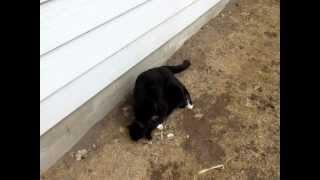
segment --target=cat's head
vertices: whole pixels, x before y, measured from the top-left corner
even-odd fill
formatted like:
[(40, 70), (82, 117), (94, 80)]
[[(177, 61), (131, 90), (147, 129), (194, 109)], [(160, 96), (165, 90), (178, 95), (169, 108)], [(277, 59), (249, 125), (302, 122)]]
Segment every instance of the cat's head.
[(129, 134), (131, 138), (133, 141), (137, 141), (145, 136), (145, 127), (142, 123), (135, 121), (130, 125), (128, 126), (129, 132)]

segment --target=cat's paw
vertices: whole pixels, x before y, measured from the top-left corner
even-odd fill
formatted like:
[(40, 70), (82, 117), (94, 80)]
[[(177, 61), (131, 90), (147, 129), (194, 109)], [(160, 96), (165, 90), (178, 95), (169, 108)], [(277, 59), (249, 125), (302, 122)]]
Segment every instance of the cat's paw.
[(187, 106), (187, 109), (191, 109), (189, 110), (193, 109), (194, 106), (191, 104), (187, 104), (186, 108)]
[(157, 127), (157, 129), (162, 130), (164, 129), (163, 125), (161, 124), (160, 123)]

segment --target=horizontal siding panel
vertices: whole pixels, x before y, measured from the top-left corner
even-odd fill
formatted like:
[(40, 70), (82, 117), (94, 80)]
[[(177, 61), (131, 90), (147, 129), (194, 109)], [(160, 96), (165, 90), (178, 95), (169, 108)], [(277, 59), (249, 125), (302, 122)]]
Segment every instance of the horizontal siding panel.
[[(181, 31), (193, 22), (208, 10), (216, 4), (220, 0), (198, 0), (168, 20), (164, 22), (146, 34), (130, 44), (128, 46), (112, 56), (107, 60), (92, 69), (82, 76), (58, 91), (44, 101), (40, 103), (40, 135), (44, 133), (64, 118), (83, 104), (116, 79), (154, 51)], [(118, 63), (123, 61), (123, 60), (127, 61), (124, 63)]]
[(52, 2), (40, 5), (40, 56), (54, 49), (87, 32), (123, 14), (150, 0), (119, 0), (115, 1), (97, 0), (52, 0)]
[[(40, 57), (40, 101), (41, 101), (53, 94), (56, 91), (82, 75), (84, 73), (105, 60), (107, 58), (152, 29), (169, 18), (182, 9), (191, 4), (194, 0), (177, 0), (173, 1), (169, 0), (154, 0), (149, 3), (147, 3), (131, 11), (120, 18), (118, 18), (95, 30), (77, 39), (72, 41), (66, 45), (47, 54)], [(122, 59), (121, 62), (127, 61), (127, 59)]]

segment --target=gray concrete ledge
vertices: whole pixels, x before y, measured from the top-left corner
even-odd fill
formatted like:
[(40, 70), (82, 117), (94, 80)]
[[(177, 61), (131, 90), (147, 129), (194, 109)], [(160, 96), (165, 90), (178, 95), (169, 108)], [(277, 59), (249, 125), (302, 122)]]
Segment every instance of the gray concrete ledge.
[(220, 2), (173, 38), (147, 57), (142, 61), (119, 78), (75, 111), (43, 135), (40, 138), (40, 171), (44, 172), (54, 164), (80, 140), (87, 132), (91, 128), (98, 122), (118, 104), (125, 99), (126, 96), (132, 91), (135, 80), (138, 74), (150, 68), (164, 64), (183, 44), (188, 39), (200, 29), (205, 24), (211, 19), (215, 17), (225, 6), (230, 0), (221, 0)]

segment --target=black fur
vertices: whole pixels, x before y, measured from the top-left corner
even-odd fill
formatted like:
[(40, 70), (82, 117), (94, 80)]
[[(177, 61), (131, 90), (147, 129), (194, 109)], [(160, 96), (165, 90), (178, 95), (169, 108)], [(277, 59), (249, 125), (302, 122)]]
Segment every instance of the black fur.
[(134, 99), (135, 103), (134, 105), (135, 119), (132, 124), (128, 126), (130, 136), (132, 140), (136, 141), (144, 137), (150, 140), (153, 138), (151, 134), (154, 129), (165, 120), (168, 115), (176, 108), (183, 108), (187, 105), (188, 101), (192, 104), (191, 98), (187, 90), (184, 86), (174, 75), (175, 73), (179, 73), (186, 69), (190, 66), (190, 62), (186, 60), (181, 65), (173, 66), (163, 66), (151, 69), (144, 72), (139, 75), (135, 83), (134, 94)]

